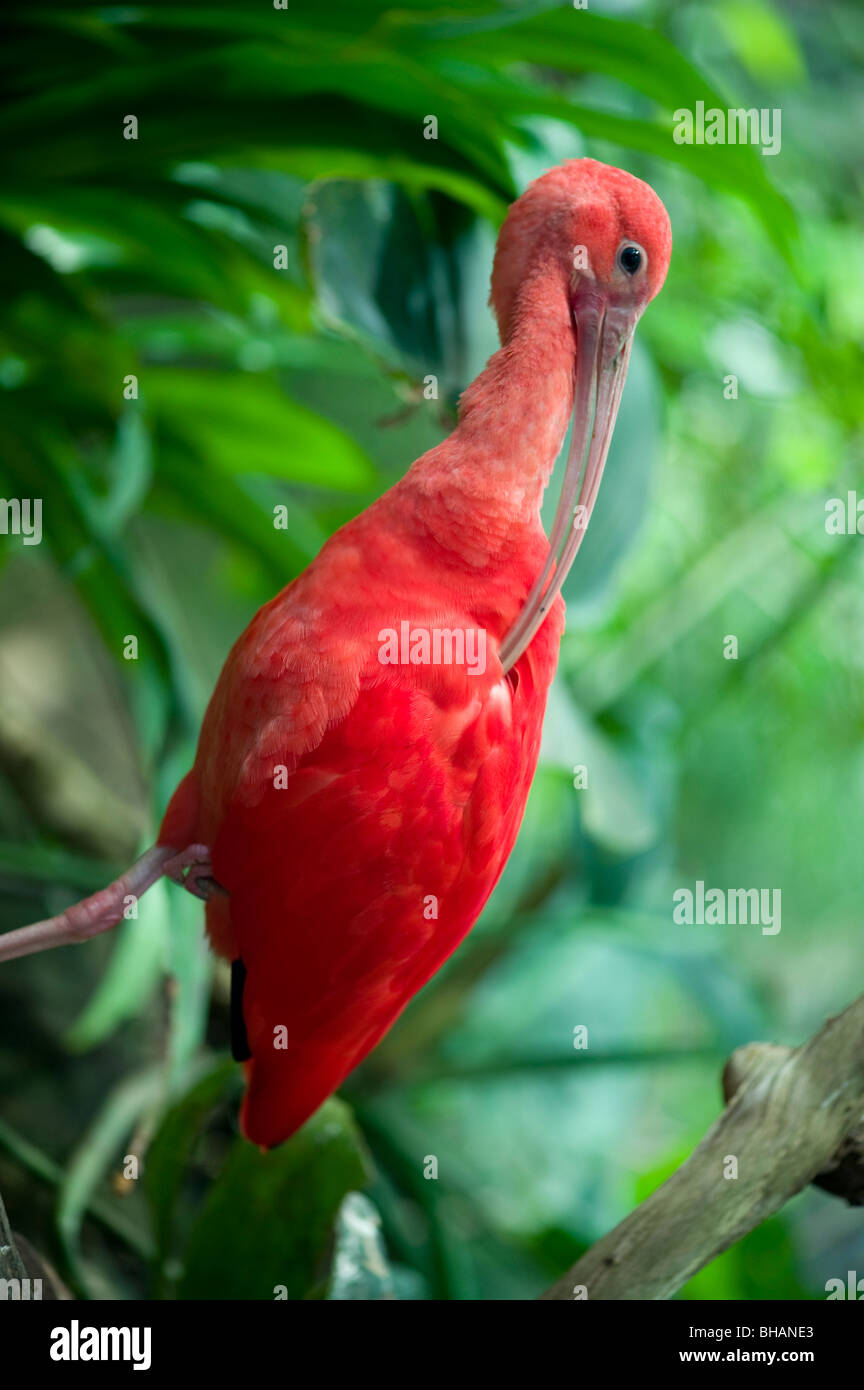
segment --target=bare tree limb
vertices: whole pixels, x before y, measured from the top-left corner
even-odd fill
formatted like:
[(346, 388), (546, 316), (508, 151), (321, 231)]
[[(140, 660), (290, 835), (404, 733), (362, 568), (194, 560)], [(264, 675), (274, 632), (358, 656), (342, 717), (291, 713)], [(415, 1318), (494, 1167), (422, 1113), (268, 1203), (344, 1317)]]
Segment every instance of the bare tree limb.
[(0, 1279), (7, 1280), (22, 1280), (27, 1278), (27, 1271), (23, 1260), (15, 1244), (1, 1197), (0, 1200)]
[[(13, 1233), (9, 1225), (3, 1202), (0, 1197), (0, 1282), (0, 1300), (7, 1301), (10, 1297), (43, 1300), (69, 1300), (73, 1297), (49, 1261), (39, 1254), (31, 1244), (19, 1233)], [(12, 1282), (19, 1287), (10, 1295), (9, 1286)], [(26, 1291), (21, 1293), (22, 1284)]]
[(797, 1049), (754, 1043), (735, 1051), (724, 1072), (724, 1089), (729, 1105), (685, 1163), (615, 1229), (599, 1241), (544, 1295), (544, 1300), (667, 1300), (702, 1267), (760, 1224), (812, 1181), (858, 1205), (864, 1200), (864, 996)]

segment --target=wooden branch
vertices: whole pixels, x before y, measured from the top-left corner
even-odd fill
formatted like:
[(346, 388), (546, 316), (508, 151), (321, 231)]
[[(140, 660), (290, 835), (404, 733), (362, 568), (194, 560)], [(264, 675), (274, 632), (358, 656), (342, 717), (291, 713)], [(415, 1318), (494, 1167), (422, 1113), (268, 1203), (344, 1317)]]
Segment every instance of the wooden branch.
[(27, 1278), (27, 1272), (22, 1258), (16, 1246), (8, 1221), (2, 1199), (0, 1197), (0, 1279), (7, 1280), (22, 1280)]
[[(72, 1295), (48, 1260), (41, 1256), (20, 1233), (13, 1233), (9, 1225), (3, 1202), (0, 1197), (0, 1282), (0, 1302), (22, 1297), (28, 1300), (70, 1300)], [(12, 1281), (25, 1286), (26, 1292), (19, 1291), (10, 1294), (6, 1281)]]
[(734, 1052), (723, 1073), (727, 1108), (685, 1163), (623, 1222), (588, 1251), (542, 1298), (546, 1300), (666, 1300), (710, 1261), (782, 1207), (792, 1197), (813, 1181), (855, 1204), (864, 1203), (864, 995), (798, 1049), (752, 1043)]

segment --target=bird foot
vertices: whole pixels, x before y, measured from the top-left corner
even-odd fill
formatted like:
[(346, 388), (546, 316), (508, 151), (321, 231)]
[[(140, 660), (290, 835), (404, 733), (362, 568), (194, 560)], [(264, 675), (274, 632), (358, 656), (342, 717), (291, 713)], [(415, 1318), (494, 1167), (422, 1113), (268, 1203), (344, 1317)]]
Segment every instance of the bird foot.
[(206, 901), (215, 894), (226, 894), (225, 890), (212, 875), (209, 847), (199, 844), (193, 844), (167, 861), (163, 870), (164, 874), (174, 882), (201, 900)]
[(110, 929), (126, 917), (128, 908), (164, 874), (203, 901), (227, 891), (212, 877), (209, 848), (196, 844), (179, 853), (173, 847), (153, 846), (125, 873), (106, 888), (71, 906), (57, 916), (0, 935), (0, 962), (14, 959), (58, 946), (82, 942)]

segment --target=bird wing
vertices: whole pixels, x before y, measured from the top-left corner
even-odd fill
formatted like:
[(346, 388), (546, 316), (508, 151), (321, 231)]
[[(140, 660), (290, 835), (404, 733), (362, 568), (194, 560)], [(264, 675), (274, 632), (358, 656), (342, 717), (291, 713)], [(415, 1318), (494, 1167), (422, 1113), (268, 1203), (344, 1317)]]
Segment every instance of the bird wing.
[[(536, 762), (543, 708), (560, 629), (556, 622), (520, 663), (517, 701), (494, 656), (482, 677), (457, 666), (381, 665), (373, 641), (380, 629), (396, 625), (399, 611), (381, 573), (371, 582), (368, 559), (346, 585), (344, 557), (340, 557), (339, 584), (314, 566), (258, 614), (228, 658), (205, 719), (198, 754), (185, 796), (186, 811), (195, 815), (194, 838), (210, 845), (214, 876), (229, 893), (208, 903), (208, 926), (215, 948), (244, 962), (243, 1014), (251, 1057), (243, 1123), (248, 1137), (267, 1146), (292, 1133), (367, 1053), (472, 926), (512, 850)], [(468, 626), (477, 617), (453, 608), (429, 614), (429, 625)]]

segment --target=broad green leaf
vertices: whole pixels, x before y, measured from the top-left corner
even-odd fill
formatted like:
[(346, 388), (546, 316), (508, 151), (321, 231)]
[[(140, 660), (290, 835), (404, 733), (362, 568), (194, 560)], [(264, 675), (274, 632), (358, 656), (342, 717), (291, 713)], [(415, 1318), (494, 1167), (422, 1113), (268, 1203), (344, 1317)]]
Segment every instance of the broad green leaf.
[(651, 120), (590, 107), (583, 101), (558, 95), (541, 84), (447, 58), (442, 64), (442, 70), (473, 92), (485, 105), (491, 105), (518, 130), (543, 116), (574, 128), (584, 136), (629, 151), (643, 152), (680, 165), (708, 186), (734, 194), (746, 200), (769, 231), (786, 249), (794, 232), (794, 216), (787, 202), (767, 178), (760, 155), (747, 147), (732, 145), (677, 144), (672, 138), (672, 124), (668, 112), (656, 113)]
[[(273, 510), (265, 511), (234, 478), (217, 474), (209, 476), (207, 487), (202, 487), (202, 466), (198, 460), (190, 456), (188, 448), (165, 448), (161, 452), (163, 471), (154, 498), (166, 497), (175, 502), (180, 515), (185, 519), (191, 516), (245, 548), (266, 569), (269, 585), (281, 587), (310, 562), (315, 552), (303, 547), (291, 531), (275, 528)], [(281, 498), (283, 505), (289, 499)]]
[(339, 1209), (347, 1193), (366, 1184), (366, 1168), (347, 1106), (331, 1098), (289, 1142), (263, 1153), (245, 1140), (238, 1139), (207, 1198), (189, 1239), (179, 1294), (181, 1298), (259, 1299), (319, 1297), (326, 1274), (328, 1249)]
[(310, 194), (307, 218), (310, 244), (309, 259), (319, 305), (328, 322), (341, 324), (394, 363), (408, 366), (420, 381), (431, 371), (439, 375), (441, 395), (460, 390), (463, 382), (453, 371), (463, 366), (461, 326), (456, 319), (460, 271), (458, 256), (467, 220), (421, 194), (411, 198), (394, 186), (376, 180), (358, 184), (333, 179)]
[[(599, 845), (613, 854), (632, 855), (643, 852), (656, 842), (659, 830), (656, 816), (634, 770), (628, 767), (626, 758), (602, 732), (599, 728), (583, 715), (562, 681), (556, 681), (551, 688), (545, 720), (541, 758), (547, 765), (557, 765), (568, 775), (573, 796), (579, 808), (585, 832)], [(586, 784), (577, 789), (573, 784), (573, 774), (577, 767), (586, 769)]]
[[(429, 60), (473, 64), (488, 70), (526, 64), (570, 73), (604, 73), (657, 102), (667, 124), (666, 157), (706, 167), (700, 148), (673, 145), (671, 113), (681, 108), (694, 109), (697, 101), (723, 109), (740, 104), (719, 94), (658, 30), (560, 5), (540, 14), (525, 8), (476, 18), (427, 19), (406, 13), (391, 19), (397, 42), (410, 43), (413, 52), (427, 53)], [(791, 209), (770, 182), (758, 152), (748, 146), (726, 145), (710, 147), (715, 169), (726, 187), (733, 187), (737, 172), (743, 195), (747, 196), (771, 233), (779, 239), (788, 255), (795, 224)], [(598, 137), (664, 153), (663, 144), (652, 135), (648, 123), (626, 121), (604, 112), (589, 113), (583, 103), (574, 114), (574, 124)], [(553, 98), (548, 101), (537, 114), (552, 114)], [(449, 67), (450, 75), (457, 81), (458, 68)], [(404, 23), (404, 37), (398, 34)]]
[(152, 1212), (160, 1280), (164, 1263), (173, 1253), (175, 1246), (176, 1209), (193, 1148), (208, 1116), (227, 1096), (239, 1091), (239, 1070), (229, 1058), (214, 1066), (189, 1089), (186, 1094), (168, 1109), (149, 1147), (144, 1168), (144, 1187)]
[(273, 381), (245, 375), (158, 368), (149, 370), (142, 382), (142, 393), (156, 416), (166, 421), (175, 435), (186, 440), (202, 461), (230, 474), (262, 473), (304, 484), (346, 489), (366, 487), (374, 476), (373, 466), (363, 452), (342, 430), (288, 398)]

